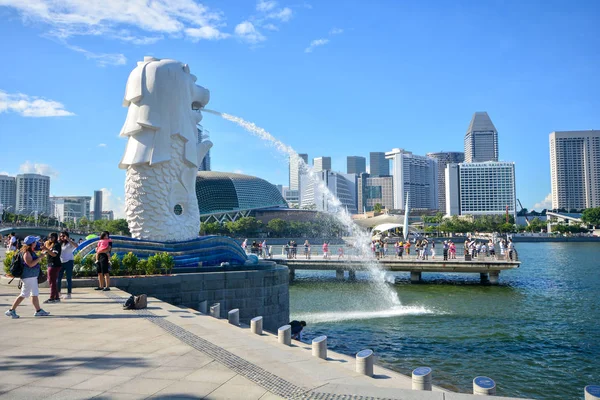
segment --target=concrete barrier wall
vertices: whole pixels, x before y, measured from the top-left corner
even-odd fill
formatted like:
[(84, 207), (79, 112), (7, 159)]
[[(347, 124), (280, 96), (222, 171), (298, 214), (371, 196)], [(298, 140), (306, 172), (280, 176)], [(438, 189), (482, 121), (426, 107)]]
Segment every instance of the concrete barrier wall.
[(188, 307), (198, 310), (201, 302), (206, 301), (209, 308), (213, 303), (220, 303), (221, 318), (226, 318), (229, 310), (239, 308), (240, 323), (250, 324), (250, 320), (257, 316), (263, 316), (264, 329), (274, 332), (281, 326), (289, 323), (289, 272), (287, 267), (279, 265), (255, 270), (206, 272), (181, 274), (172, 276), (153, 276), (134, 278), (127, 278), (121, 277), (111, 278), (112, 284), (122, 290), (135, 295), (143, 293), (169, 303)]

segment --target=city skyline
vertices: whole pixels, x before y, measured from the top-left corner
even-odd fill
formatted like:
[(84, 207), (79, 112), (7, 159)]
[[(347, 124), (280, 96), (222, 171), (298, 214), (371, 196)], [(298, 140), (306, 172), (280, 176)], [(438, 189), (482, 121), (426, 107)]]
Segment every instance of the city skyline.
[[(448, 3), (443, 1), (364, 4), (350, 0), (342, 9), (334, 3), (299, 4), (285, 1), (256, 3), (207, 5), (197, 1), (183, 0), (180, 5), (165, 0), (170, 6), (150, 25), (132, 17), (114, 0), (101, 16), (87, 3), (77, 8), (59, 1), (37, 9), (28, 2), (9, 0), (0, 5), (0, 34), (19, 39), (1, 42), (0, 49), (8, 61), (0, 66), (0, 160), (0, 173), (41, 173), (52, 177), (51, 195), (85, 196), (102, 187), (105, 206), (122, 217), (125, 175), (117, 167), (126, 143), (117, 137), (127, 113), (121, 106), (127, 78), (136, 61), (147, 55), (177, 59), (190, 65), (200, 84), (211, 90), (210, 108), (238, 115), (261, 126), (298, 151), (331, 156), (333, 171), (346, 171), (346, 155), (369, 156), (369, 152), (380, 152), (399, 147), (420, 155), (441, 150), (461, 151), (470, 116), (476, 111), (487, 110), (501, 136), (500, 160), (516, 162), (517, 195), (525, 208), (550, 208), (551, 188), (548, 136), (553, 131), (582, 130), (600, 127), (599, 100), (595, 94), (600, 88), (595, 67), (600, 59), (600, 34), (596, 21), (600, 5), (589, 0), (575, 4), (548, 4), (536, 26), (523, 22), (522, 15), (540, 16), (541, 9), (533, 4)], [(206, 113), (201, 125), (211, 132), (211, 170), (243, 173), (260, 177), (273, 183), (287, 185), (289, 174), (287, 160), (260, 140), (218, 117)], [(207, 9), (212, 18), (183, 19), (175, 10), (183, 3), (202, 14)], [(470, 55), (490, 61), (482, 68), (465, 68), (464, 59)], [(152, 3), (144, 3), (140, 12), (151, 11)]]

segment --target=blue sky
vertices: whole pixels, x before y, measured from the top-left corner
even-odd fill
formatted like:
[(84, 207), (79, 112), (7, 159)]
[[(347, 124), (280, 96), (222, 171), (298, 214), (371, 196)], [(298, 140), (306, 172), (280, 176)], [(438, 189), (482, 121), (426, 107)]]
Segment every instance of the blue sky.
[[(92, 195), (94, 189), (105, 188), (109, 206), (119, 214), (125, 175), (117, 167), (126, 143), (118, 135), (127, 113), (121, 105), (127, 76), (144, 55), (176, 59), (189, 64), (199, 83), (212, 91), (208, 107), (250, 120), (309, 157), (332, 156), (334, 169), (345, 172), (347, 155), (368, 156), (369, 151), (387, 151), (399, 146), (420, 155), (433, 151), (463, 151), (463, 137), (474, 111), (487, 111), (499, 132), (500, 159), (516, 162), (517, 196), (526, 208), (541, 207), (550, 192), (548, 134), (555, 130), (600, 129), (600, 3), (595, 1), (261, 1), (198, 2), (191, 0), (130, 1), (36, 0), (0, 0), (0, 146), (0, 173), (40, 172), (52, 175), (52, 195)], [(287, 159), (230, 122), (205, 114), (203, 124), (211, 133), (213, 170), (241, 172), (265, 178), (273, 183), (288, 185)]]

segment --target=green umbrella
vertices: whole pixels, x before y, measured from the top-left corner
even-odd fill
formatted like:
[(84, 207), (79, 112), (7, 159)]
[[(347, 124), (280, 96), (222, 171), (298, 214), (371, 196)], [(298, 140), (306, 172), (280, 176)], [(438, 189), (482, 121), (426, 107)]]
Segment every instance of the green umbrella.
[(95, 238), (96, 238), (99, 236), (95, 234), (91, 234), (85, 237), (87, 238), (84, 239), (89, 240)]

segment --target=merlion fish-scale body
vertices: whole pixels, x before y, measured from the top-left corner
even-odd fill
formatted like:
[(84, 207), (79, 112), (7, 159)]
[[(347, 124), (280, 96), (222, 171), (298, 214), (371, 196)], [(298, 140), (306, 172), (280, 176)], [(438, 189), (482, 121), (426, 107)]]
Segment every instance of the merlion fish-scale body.
[(199, 213), (195, 187), (198, 168), (212, 144), (208, 141), (199, 143), (197, 125), (203, 118), (199, 110), (209, 102), (209, 90), (195, 84), (196, 77), (191, 74), (188, 66), (174, 60), (145, 57), (131, 73), (128, 79), (123, 106), (128, 107), (128, 114), (120, 135), (128, 138), (127, 146), (119, 167), (126, 170), (125, 193), (126, 218), (133, 238), (161, 241), (181, 241), (197, 238), (200, 226)]

